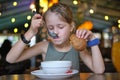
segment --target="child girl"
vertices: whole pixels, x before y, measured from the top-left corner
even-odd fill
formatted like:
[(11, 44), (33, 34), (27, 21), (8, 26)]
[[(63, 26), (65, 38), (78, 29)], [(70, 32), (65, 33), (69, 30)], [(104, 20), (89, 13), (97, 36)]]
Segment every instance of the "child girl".
[[(70, 9), (66, 4), (60, 3), (56, 3), (45, 12), (42, 17), (40, 14), (35, 14), (32, 19), (30, 28), (29, 29), (24, 35), (21, 35), (21, 39), (15, 44), (9, 52), (6, 59), (8, 62), (13, 63), (19, 62), (30, 58), (34, 56), (36, 56), (42, 54), (43, 60), (45, 61), (64, 60), (68, 60), (72, 61), (73, 65), (72, 68), (75, 69), (79, 70), (80, 68), (79, 64), (80, 59), (95, 73), (103, 73), (105, 69), (104, 66), (103, 57), (102, 59), (101, 53), (98, 46), (98, 42), (97, 41), (94, 45), (90, 45), (91, 51), (91, 55), (88, 51), (87, 48), (81, 51), (75, 49), (71, 44), (69, 39), (72, 32), (73, 31), (75, 26), (74, 25), (72, 13)], [(38, 33), (39, 27), (41, 27), (42, 24), (43, 26), (43, 21), (48, 31), (49, 32), (53, 33), (58, 36), (57, 37), (49, 36), (50, 40), (51, 41), (44, 41), (37, 43), (33, 46), (29, 48), (25, 49), (26, 45), (27, 44), (29, 43), (32, 37)], [(90, 41), (90, 43), (94, 43), (92, 42), (97, 39), (95, 38), (94, 34), (91, 31), (84, 29), (80, 29), (82, 30), (77, 30), (75, 34), (76, 36), (76, 37), (85, 39), (86, 41)]]

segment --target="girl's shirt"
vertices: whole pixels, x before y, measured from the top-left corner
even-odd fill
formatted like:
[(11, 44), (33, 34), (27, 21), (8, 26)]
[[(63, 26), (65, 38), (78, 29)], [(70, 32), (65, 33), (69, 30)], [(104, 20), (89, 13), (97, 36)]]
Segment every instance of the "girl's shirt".
[(79, 70), (80, 66), (80, 61), (79, 52), (72, 47), (68, 52), (60, 52), (56, 50), (52, 44), (53, 43), (49, 43), (47, 52), (45, 57), (45, 61), (54, 61), (67, 60), (72, 61), (72, 69), (76, 69)]

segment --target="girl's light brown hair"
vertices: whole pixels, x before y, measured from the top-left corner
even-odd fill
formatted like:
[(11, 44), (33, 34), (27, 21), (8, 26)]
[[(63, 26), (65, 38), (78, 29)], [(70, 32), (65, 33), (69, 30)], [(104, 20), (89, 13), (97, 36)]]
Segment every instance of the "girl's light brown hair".
[(52, 4), (54, 5), (50, 7), (43, 15), (44, 22), (45, 20), (46, 15), (49, 15), (49, 12), (54, 12), (62, 17), (67, 23), (71, 24), (73, 21), (73, 17), (72, 12), (70, 8), (70, 7), (65, 4), (61, 3), (55, 3), (57, 4)]

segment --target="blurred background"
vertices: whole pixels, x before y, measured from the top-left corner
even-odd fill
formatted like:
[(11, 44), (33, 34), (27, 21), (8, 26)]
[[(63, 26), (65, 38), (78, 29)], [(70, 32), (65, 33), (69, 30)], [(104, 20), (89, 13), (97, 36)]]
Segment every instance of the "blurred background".
[[(7, 39), (11, 41), (11, 45), (13, 46), (19, 39), (20, 34), (26, 32), (29, 28), (31, 19), (34, 14), (33, 11), (37, 11), (36, 12), (41, 14), (45, 12), (52, 4), (56, 3), (61, 2), (65, 3), (70, 6), (72, 11), (73, 11), (74, 20), (77, 28), (85, 28), (89, 30), (93, 31), (97, 38), (98, 37), (101, 41), (101, 42), (99, 46), (101, 50), (104, 60), (106, 68), (106, 72), (116, 72), (116, 66), (112, 59), (112, 49), (114, 41), (114, 37), (114, 36), (118, 35), (119, 37), (120, 33), (120, 1), (118, 0), (0, 0), (0, 47), (1, 47), (5, 39)], [(19, 65), (27, 64), (29, 65), (21, 66), (22, 70), (20, 69), (19, 68), (8, 72), (11, 73), (18, 73), (18, 70), (22, 72), (19, 73), (29, 72), (30, 70), (38, 68), (42, 59), (41, 55), (39, 55), (39, 56), (31, 58), (30, 60), (24, 61), (20, 63), (14, 64), (9, 64), (10, 67), (8, 68), (8, 67), (4, 70), (3, 69), (2, 64), (3, 62), (2, 60), (0, 63), (0, 71), (1, 73), (2, 74), (5, 72), (4, 74), (8, 74), (5, 71), (6, 70), (12, 69), (11, 68), (11, 67)], [(46, 30), (43, 26), (43, 28), (41, 28), (39, 32), (32, 40), (28, 47), (33, 45), (38, 42), (46, 39)], [(81, 72), (90, 72), (90, 70), (81, 62)], [(115, 38), (118, 42), (120, 41), (120, 37)], [(119, 52), (115, 52), (118, 54), (120, 54), (120, 50)], [(1, 71), (3, 70), (3, 72), (2, 73)]]

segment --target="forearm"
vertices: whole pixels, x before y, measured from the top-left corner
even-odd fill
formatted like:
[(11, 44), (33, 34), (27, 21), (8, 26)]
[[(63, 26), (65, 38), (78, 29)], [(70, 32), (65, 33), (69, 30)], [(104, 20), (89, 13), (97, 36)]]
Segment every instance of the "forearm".
[(11, 49), (8, 53), (6, 58), (6, 62), (7, 61), (11, 63), (15, 63), (21, 54), (24, 49), (26, 45), (20, 40), (11, 48)]
[[(11, 63), (13, 63), (17, 62), (17, 60), (22, 54), (22, 53), (24, 50), (26, 46), (26, 44), (20, 39), (11, 49), (8, 53), (8, 54), (6, 58), (7, 61)], [(30, 40), (32, 37), (33, 35), (29, 32), (31, 31), (29, 31), (25, 33), (24, 36), (27, 40)]]
[(86, 49), (82, 51), (80, 51), (80, 56), (82, 60), (88, 68), (92, 70), (93, 72), (92, 63), (92, 57), (88, 50)]
[(100, 51), (98, 47), (99, 46), (92, 46), (91, 48), (91, 52), (93, 53), (91, 53), (86, 49), (82, 51), (80, 51), (80, 56), (84, 63), (95, 73), (103, 73), (105, 69), (103, 59)]
[(91, 47), (92, 55), (92, 68), (95, 73), (103, 73), (105, 69), (104, 62), (100, 51), (98, 46), (96, 45), (97, 46), (93, 46)]

